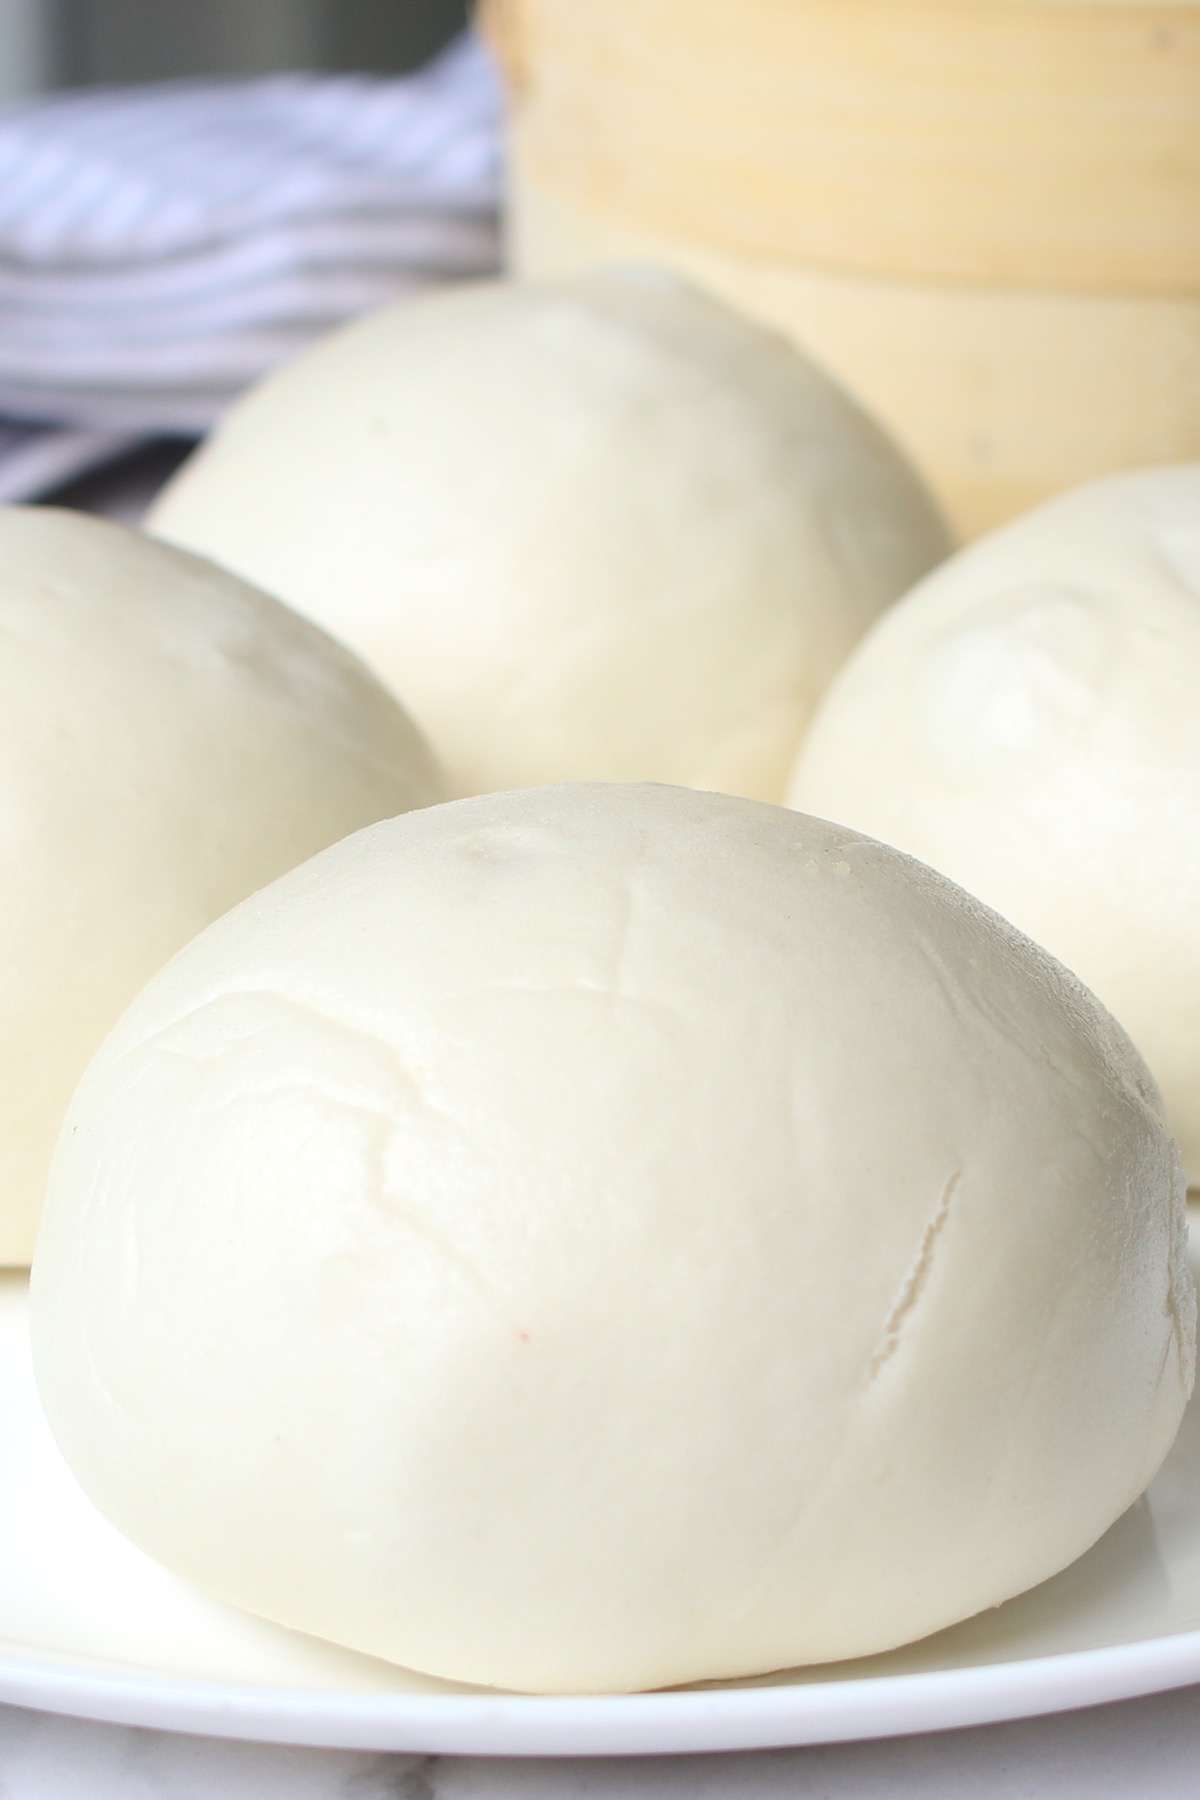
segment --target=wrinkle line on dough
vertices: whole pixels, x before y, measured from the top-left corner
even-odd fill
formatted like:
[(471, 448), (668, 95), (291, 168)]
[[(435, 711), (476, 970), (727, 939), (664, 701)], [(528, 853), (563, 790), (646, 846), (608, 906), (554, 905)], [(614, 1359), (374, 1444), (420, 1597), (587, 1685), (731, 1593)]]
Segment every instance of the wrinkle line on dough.
[(414, 1094), (424, 1109), (457, 1129), (462, 1121), (431, 1098), (419, 1075), (405, 1063), (398, 1047), (383, 1036), (320, 1007), (312, 1001), (272, 987), (240, 986), (217, 991), (200, 1005), (172, 1019), (122, 1050), (126, 1057), (152, 1046), (162, 1052), (202, 1068), (226, 1055), (231, 1045), (268, 1032), (273, 1024), (269, 1019), (255, 1021), (207, 1051), (163, 1041), (171, 1032), (194, 1021), (205, 1012), (227, 1000), (255, 999), (303, 1014), (351, 1041), (357, 1041), (385, 1063), (404, 1086)]
[(507, 1325), (514, 1324), (500, 1290), (486, 1277), (473, 1260), (456, 1246), (449, 1237), (438, 1229), (425, 1211), (401, 1193), (388, 1181), (387, 1150), (394, 1124), (383, 1111), (360, 1105), (356, 1110), (370, 1122), (369, 1151), (374, 1167), (377, 1196), (392, 1213), (403, 1220), (408, 1229), (427, 1243)]
[[(502, 1295), (475, 1264), (437, 1229), (426, 1213), (398, 1192), (386, 1177), (386, 1145), (397, 1121), (392, 1109), (364, 1097), (352, 1097), (294, 1071), (275, 1081), (242, 1088), (232, 1099), (265, 1098), (293, 1092), (364, 1121), (370, 1136), (370, 1154), (375, 1172), (375, 1192), (382, 1202), (458, 1271), (469, 1287), (488, 1303), (506, 1323), (511, 1323)], [(372, 1050), (383, 1052), (392, 1072), (430, 1114), (458, 1128), (458, 1120), (430, 1103), (419, 1082), (392, 1045), (311, 1005), (272, 990), (242, 989), (225, 991), (239, 998), (249, 995), (260, 996), (308, 1014), (330, 1028), (365, 1042)], [(160, 1053), (201, 1068), (224, 1054), (227, 1044), (207, 1053), (161, 1041), (156, 1046)], [(258, 1024), (238, 1035), (243, 1039), (270, 1027)], [(147, 1044), (164, 1035), (160, 1032), (143, 1041)]]
[(938, 1242), (944, 1230), (963, 1171), (959, 1169), (953, 1172), (944, 1186), (938, 1205), (924, 1231), (915, 1261), (904, 1281), (890, 1312), (877, 1346), (870, 1359), (868, 1380), (873, 1381), (898, 1349), (906, 1325), (928, 1283)]

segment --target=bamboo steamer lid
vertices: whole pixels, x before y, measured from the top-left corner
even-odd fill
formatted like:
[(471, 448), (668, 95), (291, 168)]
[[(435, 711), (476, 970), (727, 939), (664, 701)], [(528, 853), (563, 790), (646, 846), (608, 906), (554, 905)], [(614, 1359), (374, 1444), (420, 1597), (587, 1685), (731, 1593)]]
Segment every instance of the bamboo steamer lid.
[(685, 268), (731, 300), (791, 331), (905, 441), (964, 533), (976, 533), (1071, 483), (1133, 464), (1200, 457), (1200, 0), (687, 0), (493, 0), (485, 13), (513, 86), (512, 260), (522, 274), (567, 273), (617, 255), (651, 255)]
[(634, 254), (679, 267), (736, 305), (789, 333), (852, 391), (904, 444), (938, 496), (957, 534), (969, 539), (1077, 483), (1148, 463), (1200, 460), (1200, 299), (1067, 293), (883, 280), (751, 259), (584, 211), (533, 182), (518, 181), (511, 227), (514, 265), (522, 272), (555, 276)]

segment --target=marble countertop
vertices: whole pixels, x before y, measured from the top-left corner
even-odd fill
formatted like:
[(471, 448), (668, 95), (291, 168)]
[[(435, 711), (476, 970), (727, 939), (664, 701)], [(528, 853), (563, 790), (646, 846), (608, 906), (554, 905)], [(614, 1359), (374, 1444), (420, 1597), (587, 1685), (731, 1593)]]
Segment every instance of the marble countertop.
[(1195, 1688), (1054, 1717), (878, 1742), (732, 1755), (571, 1761), (432, 1757), (305, 1749), (231, 1742), (117, 1727), (0, 1706), (0, 1800), (911, 1800), (1130, 1800), (1191, 1800), (1200, 1790), (1200, 1688)]

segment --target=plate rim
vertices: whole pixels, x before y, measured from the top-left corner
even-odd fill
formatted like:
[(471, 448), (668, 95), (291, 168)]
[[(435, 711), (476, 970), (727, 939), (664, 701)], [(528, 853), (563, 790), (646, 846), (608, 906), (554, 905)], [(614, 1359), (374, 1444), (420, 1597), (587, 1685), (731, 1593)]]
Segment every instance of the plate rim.
[(579, 1758), (750, 1751), (904, 1736), (1044, 1716), (1148, 1695), (1200, 1682), (1200, 1628), (1095, 1648), (956, 1668), (794, 1683), (612, 1695), (546, 1696), (483, 1691), (469, 1694), (386, 1694), (209, 1681), (85, 1659), (67, 1661), (0, 1642), (0, 1702), (79, 1719), (179, 1733), (303, 1747), (445, 1755)]

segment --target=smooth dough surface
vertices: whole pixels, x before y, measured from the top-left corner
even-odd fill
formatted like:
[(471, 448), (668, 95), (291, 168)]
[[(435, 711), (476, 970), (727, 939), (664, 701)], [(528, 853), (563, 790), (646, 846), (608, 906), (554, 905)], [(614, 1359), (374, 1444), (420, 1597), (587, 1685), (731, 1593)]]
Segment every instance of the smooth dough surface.
[(0, 509), (0, 1076), (0, 1264), (28, 1264), (54, 1141), (73, 1087), (93, 1051), (142, 983), (184, 942), (220, 913), (310, 854), (364, 824), (437, 797), (432, 761), (412, 723), (359, 663), (305, 620), (210, 564), (104, 520), (50, 509)]
[(1144, 1488), (1173, 1438), (1192, 1377), (1195, 1296), (1184, 1260), (1183, 1186), (1149, 1075), (1118, 1027), (1066, 970), (952, 885), (886, 847), (771, 806), (670, 788), (581, 785), (455, 802), (362, 831), (249, 900), (185, 949), (132, 1006), (81, 1084), (58, 1153), (32, 1287), (32, 1329), (38, 1385), (60, 1447), (93, 1500), (135, 1543), (230, 1600), (290, 1625), (445, 1677), (530, 1690), (631, 1689), (878, 1651), (1005, 1599), (1079, 1555)]
[(1200, 1181), (1200, 553), (1200, 464), (1134, 472), (1077, 489), (969, 548), (922, 583), (865, 640), (822, 706), (791, 779), (789, 801), (894, 843), (948, 874), (1015, 922), (1075, 970), (1123, 1022), (1156, 1074), (1191, 1182)]
[(816, 699), (857, 638), (882, 609), (951, 548), (922, 482), (882, 430), (790, 344), (661, 271), (625, 267), (555, 284), (484, 284), (402, 303), (346, 328), (251, 393), (169, 485), (149, 518), (158, 535), (208, 554), (285, 599), (351, 645), (403, 699), (431, 739), (458, 794), (572, 779), (665, 780), (780, 799), (793, 753)]

